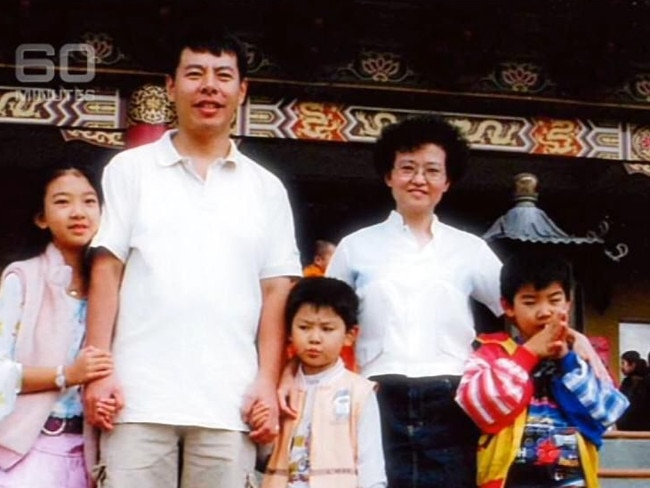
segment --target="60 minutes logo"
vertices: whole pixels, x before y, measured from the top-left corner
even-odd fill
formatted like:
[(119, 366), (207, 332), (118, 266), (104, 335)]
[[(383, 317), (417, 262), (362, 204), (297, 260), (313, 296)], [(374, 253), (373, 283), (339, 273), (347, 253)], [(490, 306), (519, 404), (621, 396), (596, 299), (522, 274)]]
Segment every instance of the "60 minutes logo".
[[(43, 43), (28, 43), (17, 46), (15, 54), (15, 73), (17, 80), (23, 83), (47, 83), (55, 80), (57, 68), (55, 63), (51, 58), (56, 57), (56, 49), (51, 44)], [(69, 83), (89, 83), (95, 78), (95, 51), (92, 45), (83, 43), (66, 43), (58, 51), (59, 71), (59, 77), (61, 81)], [(70, 59), (74, 53), (82, 53), (86, 61), (85, 71), (79, 72), (70, 72)]]

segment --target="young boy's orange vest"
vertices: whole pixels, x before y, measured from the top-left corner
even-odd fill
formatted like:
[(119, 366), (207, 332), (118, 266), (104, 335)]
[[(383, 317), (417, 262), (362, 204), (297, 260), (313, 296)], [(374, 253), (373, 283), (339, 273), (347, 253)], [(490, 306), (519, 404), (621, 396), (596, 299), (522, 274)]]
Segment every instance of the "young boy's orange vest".
[[(309, 482), (311, 488), (357, 488), (357, 427), (360, 413), (375, 387), (374, 383), (344, 369), (339, 378), (327, 384), (318, 387), (313, 405), (310, 452), (310, 475)], [(305, 394), (301, 391), (291, 403), (299, 405), (298, 418), (284, 420), (264, 477), (262, 488), (286, 488), (288, 483), (288, 468), (291, 442), (303, 413)]]

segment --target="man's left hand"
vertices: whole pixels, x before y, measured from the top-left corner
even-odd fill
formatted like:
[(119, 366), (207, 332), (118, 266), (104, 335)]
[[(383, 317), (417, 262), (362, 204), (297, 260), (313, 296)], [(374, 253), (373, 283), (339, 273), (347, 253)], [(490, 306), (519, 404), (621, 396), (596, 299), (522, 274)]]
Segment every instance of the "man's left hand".
[[(245, 395), (244, 402), (242, 408), (242, 419), (253, 428), (249, 435), (254, 442), (261, 444), (266, 444), (272, 442), (279, 433), (279, 411), (276, 390), (276, 386), (273, 382), (259, 378), (257, 378), (249, 387)], [(265, 410), (269, 408), (265, 420), (257, 425), (251, 425), (254, 407), (258, 404), (262, 404)]]

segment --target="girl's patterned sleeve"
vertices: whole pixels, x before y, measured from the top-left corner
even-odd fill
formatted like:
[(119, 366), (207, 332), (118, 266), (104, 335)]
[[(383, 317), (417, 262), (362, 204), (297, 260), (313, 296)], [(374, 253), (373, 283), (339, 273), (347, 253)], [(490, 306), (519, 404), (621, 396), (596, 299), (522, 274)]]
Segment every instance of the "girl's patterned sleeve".
[(474, 421), (484, 433), (496, 433), (509, 424), (528, 406), (532, 393), (532, 383), (530, 379), (530, 373), (539, 361), (537, 357), (525, 348), (519, 346), (511, 357), (500, 344), (485, 343), (468, 359), (456, 396), (456, 401)]
[(8, 274), (0, 285), (0, 420), (12, 412), (22, 383), (22, 366), (14, 360), (16, 337), (22, 312), (23, 292), (22, 283), (16, 274)]
[(612, 424), (623, 414), (629, 403), (626, 397), (620, 392), (615, 387), (610, 381), (603, 381), (596, 377), (593, 370), (588, 362), (572, 351), (561, 360), (562, 376), (562, 383), (568, 391), (572, 393), (580, 404), (588, 411), (591, 418), (606, 427)]

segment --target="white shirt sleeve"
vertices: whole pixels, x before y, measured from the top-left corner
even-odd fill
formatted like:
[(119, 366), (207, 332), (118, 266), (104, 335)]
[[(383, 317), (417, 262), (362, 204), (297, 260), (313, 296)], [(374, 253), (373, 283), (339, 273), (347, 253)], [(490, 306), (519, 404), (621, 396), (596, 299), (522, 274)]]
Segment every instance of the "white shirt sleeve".
[(357, 462), (358, 474), (358, 488), (383, 488), (387, 486), (387, 481), (385, 469), (380, 418), (378, 405), (376, 394), (372, 392), (365, 404), (360, 416), (357, 428), (358, 450), (358, 458)]
[(337, 247), (331, 259), (326, 272), (326, 276), (338, 279), (344, 281), (354, 289), (356, 290), (354, 276), (349, 264), (348, 253), (348, 246), (344, 238)]
[(104, 169), (102, 180), (102, 189), (104, 196), (104, 202), (99, 230), (91, 243), (91, 247), (103, 247), (107, 249), (124, 263), (129, 255), (132, 227), (132, 217), (135, 211), (135, 198), (134, 193), (137, 185), (136, 174), (126, 163), (137, 164), (131, 161), (117, 159), (121, 156), (118, 154)]
[(486, 243), (483, 243), (476, 255), (474, 262), (473, 285), (472, 297), (485, 305), (498, 317), (502, 315), (503, 311), (500, 302), (500, 272), (502, 265), (501, 261)]
[(19, 323), (22, 315), (23, 297), (23, 286), (18, 276), (14, 274), (8, 274), (0, 287), (0, 419), (4, 418), (13, 411), (16, 399), (20, 391), (22, 383), (22, 365), (14, 361), (15, 346)]
[(283, 276), (302, 276), (302, 268), (300, 262), (300, 257), (295, 238), (295, 232), (293, 215), (287, 194), (283, 187), (274, 198), (273, 204), (269, 211), (268, 239), (267, 254), (260, 274), (260, 278), (269, 278)]

